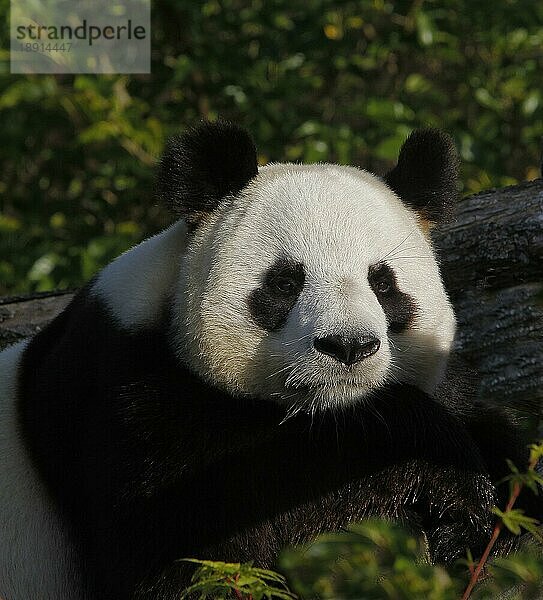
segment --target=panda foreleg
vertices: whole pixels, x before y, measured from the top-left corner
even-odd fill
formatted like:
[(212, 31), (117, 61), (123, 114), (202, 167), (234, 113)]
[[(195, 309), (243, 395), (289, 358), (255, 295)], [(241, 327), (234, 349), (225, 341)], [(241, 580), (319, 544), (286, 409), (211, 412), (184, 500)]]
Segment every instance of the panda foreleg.
[[(474, 402), (471, 410), (465, 413), (463, 417), (466, 427), (479, 448), (491, 479), (496, 486), (497, 494), (497, 505), (502, 511), (506, 506), (510, 496), (510, 486), (508, 482), (508, 476), (512, 474), (508, 461), (512, 463), (521, 473), (527, 470), (529, 462), (528, 436), (512, 414), (502, 407), (498, 407), (481, 402)], [(522, 510), (527, 516), (535, 518), (541, 522), (543, 518), (543, 501), (541, 495), (542, 491), (539, 486), (538, 494), (524, 486), (513, 508)], [(507, 552), (518, 546), (522, 541), (521, 536), (511, 534), (504, 528), (496, 548), (497, 553)]]
[[(346, 412), (339, 420), (324, 418), (313, 423), (309, 416), (300, 415), (255, 437), (249, 445), (240, 446), (236, 418), (228, 427), (223, 420), (218, 452), (207, 446), (207, 456), (214, 454), (220, 457), (211, 463), (194, 455), (176, 489), (163, 490), (143, 504), (140, 515), (134, 520), (144, 541), (132, 540), (131, 547), (144, 547), (152, 538), (180, 544), (164, 554), (171, 557), (138, 587), (147, 591), (187, 585), (187, 572), (182, 563), (175, 563), (174, 558), (186, 556), (235, 562), (253, 560), (257, 565), (271, 566), (282, 547), (309, 541), (322, 532), (341, 528), (351, 522), (370, 516), (381, 516), (402, 520), (416, 516), (411, 523), (424, 529), (428, 537), (433, 561), (448, 562), (462, 555), (470, 545), (476, 555), (487, 542), (490, 533), (491, 517), (490, 508), (495, 502), (494, 489), (477, 448), (463, 425), (442, 406), (417, 389), (406, 386), (393, 386), (372, 401)], [(163, 510), (164, 506), (175, 507), (175, 514)], [(145, 519), (152, 516), (148, 527), (140, 527)], [(157, 598), (150, 593), (140, 598)]]
[[(486, 466), (490, 478), (496, 486), (498, 508), (504, 509), (509, 499), (510, 489), (507, 479), (511, 472), (508, 461), (512, 462), (521, 473), (528, 468), (530, 434), (516, 412), (505, 406), (501, 406), (477, 398), (477, 392), (480, 382), (480, 376), (467, 362), (454, 353), (450, 359), (445, 379), (438, 390), (436, 396), (439, 402), (446, 406), (464, 425), (477, 446)], [(521, 508), (527, 515), (543, 521), (543, 504), (541, 493), (537, 494), (525, 488), (521, 493), (515, 504), (515, 508)], [(507, 551), (519, 542), (519, 536), (513, 536), (504, 531), (499, 539), (500, 550)], [(530, 415), (537, 419), (537, 410)]]
[[(122, 406), (133, 406), (128, 427), (123, 425), (123, 435), (134, 436), (133, 443), (125, 438), (116, 449), (128, 448), (118, 459), (126, 467), (123, 473), (105, 471), (103, 465), (111, 465), (111, 446), (94, 446), (89, 466), (97, 480), (89, 489), (103, 491), (104, 499), (91, 498), (81, 506), (88, 559), (103, 591), (120, 598), (170, 598), (155, 590), (181, 590), (190, 582), (186, 564), (178, 561), (184, 557), (233, 561), (253, 560), (258, 565), (270, 566), (283, 546), (309, 541), (322, 532), (337, 529), (367, 516), (384, 516), (401, 520), (412, 514), (428, 535), (434, 561), (448, 561), (462, 555), (470, 544), (476, 553), (487, 541), (495, 492), (478, 449), (465, 428), (447, 409), (416, 388), (399, 384), (380, 391), (376, 397), (345, 410), (341, 415), (297, 415), (281, 423), (281, 410), (270, 409), (261, 416), (257, 408), (229, 399), (222, 411), (220, 398), (191, 404), (191, 411), (181, 411), (182, 419), (175, 418), (179, 400), (176, 388), (149, 385), (127, 387), (113, 405), (123, 414)], [(140, 435), (140, 426), (147, 430), (159, 418), (162, 433), (169, 406), (175, 412), (166, 421), (175, 435), (170, 444), (162, 434), (151, 464), (147, 445), (156, 439)], [(114, 439), (112, 419), (97, 424), (107, 440)], [(137, 402), (154, 408), (139, 415), (145, 421), (136, 425)]]

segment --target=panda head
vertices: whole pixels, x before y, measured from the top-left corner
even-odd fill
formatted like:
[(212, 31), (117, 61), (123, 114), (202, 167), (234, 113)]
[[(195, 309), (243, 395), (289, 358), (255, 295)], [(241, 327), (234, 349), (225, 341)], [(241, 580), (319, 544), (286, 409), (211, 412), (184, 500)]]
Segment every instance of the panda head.
[(396, 167), (383, 178), (357, 168), (327, 164), (273, 164), (258, 169), (255, 146), (247, 133), (231, 123), (202, 124), (170, 142), (162, 159), (158, 181), (159, 196), (188, 224), (191, 231), (175, 295), (172, 338), (178, 356), (205, 379), (235, 394), (272, 399), (294, 408), (310, 410), (338, 408), (367, 396), (387, 382), (407, 382), (431, 393), (442, 376), (455, 331), (455, 318), (441, 279), (428, 231), (449, 216), (456, 197), (457, 161), (451, 138), (433, 129), (414, 132), (403, 145)]

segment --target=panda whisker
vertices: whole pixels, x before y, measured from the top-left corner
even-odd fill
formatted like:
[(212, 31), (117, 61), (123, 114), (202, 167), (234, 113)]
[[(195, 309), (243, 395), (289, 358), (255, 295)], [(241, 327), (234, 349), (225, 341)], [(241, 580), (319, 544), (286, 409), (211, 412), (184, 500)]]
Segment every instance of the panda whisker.
[(392, 367), (389, 373), (389, 375), (390, 379), (396, 383), (401, 383), (401, 381), (398, 375), (395, 371), (395, 370), (399, 370), (401, 369), (396, 369), (396, 366), (392, 365), (390, 366)]
[(390, 365), (398, 370), (403, 370), (405, 371), (404, 367), (400, 366), (396, 361), (394, 357), (392, 356), (390, 359)]
[(266, 379), (270, 379), (278, 375), (283, 372), (296, 369), (299, 365), (300, 362), (303, 358), (303, 354), (300, 352), (295, 353), (293, 360), (290, 363), (271, 374), (266, 377)]
[(388, 339), (389, 343), (393, 348), (398, 349), (398, 347), (394, 341), (389, 337)]
[(292, 365), (293, 367), (291, 372), (285, 382), (285, 386), (289, 386), (297, 383), (297, 378), (298, 380), (302, 379), (306, 383), (311, 383), (311, 378), (303, 377), (304, 373), (303, 372), (303, 364), (298, 363)]
[(392, 261), (394, 261), (403, 259), (407, 259), (414, 260), (414, 259), (419, 260), (433, 260), (435, 259), (431, 256), (398, 256), (387, 260)]
[(313, 333), (309, 333), (299, 338), (285, 342), (280, 342), (285, 346), (289, 346), (296, 343), (301, 341), (309, 337), (313, 336)]
[(392, 377), (396, 376), (395, 375), (395, 371), (398, 372), (402, 372), (406, 374), (409, 372), (404, 369), (404, 368), (400, 366), (393, 356), (390, 357), (389, 368), (389, 372), (388, 374)]
[(401, 347), (389, 337), (389, 343), (392, 347), (394, 349), (398, 351), (399, 352), (404, 352), (412, 350), (415, 346), (416, 345), (412, 344), (406, 347)]
[(413, 246), (405, 248), (403, 248), (389, 257), (388, 256), (387, 260), (391, 260), (401, 252), (406, 252), (412, 250), (420, 249), (420, 246), (416, 245), (418, 246)]
[[(292, 406), (287, 409), (285, 416), (278, 425), (282, 425), (290, 419), (294, 417), (302, 411), (304, 407), (304, 403), (302, 402), (298, 404), (292, 404)], [(286, 400), (296, 396), (298, 394), (296, 393), (289, 395), (285, 396), (281, 396), (283, 400)]]
[(398, 376), (392, 371), (390, 371), (388, 375), (388, 376), (392, 382), (397, 383), (401, 383), (401, 382)]
[(386, 428), (390, 437), (392, 437), (391, 431), (389, 425), (377, 408), (374, 403), (369, 403), (368, 408), (369, 412), (374, 415), (377, 419), (384, 424)]
[(310, 432), (312, 432), (315, 419), (316, 416), (318, 412), (318, 406), (315, 398), (313, 398), (311, 402), (310, 415), (311, 415)]
[(267, 376), (266, 375), (266, 379), (270, 379), (274, 377), (275, 377), (281, 373), (293, 368), (293, 365), (291, 364), (288, 365), (274, 372)]
[(298, 409), (295, 411), (286, 413), (284, 418), (280, 421), (278, 425), (280, 426), (283, 425), (289, 420), (297, 415), (300, 411), (300, 409)]
[[(297, 396), (299, 393), (300, 392), (296, 391), (294, 393), (286, 395), (285, 394), (281, 394), (281, 398), (284, 400), (286, 400)], [(292, 405), (295, 406), (297, 405)]]
[(381, 258), (380, 262), (384, 261), (386, 258), (392, 254), (404, 244), (413, 234), (413, 232), (411, 232), (397, 245), (389, 252), (383, 257)]

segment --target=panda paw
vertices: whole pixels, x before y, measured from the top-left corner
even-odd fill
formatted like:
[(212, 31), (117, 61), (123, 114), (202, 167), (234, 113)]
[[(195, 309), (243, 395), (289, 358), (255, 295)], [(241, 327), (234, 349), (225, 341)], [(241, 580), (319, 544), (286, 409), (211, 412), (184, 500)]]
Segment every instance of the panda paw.
[(481, 556), (490, 538), (494, 519), (491, 509), (495, 504), (495, 487), (486, 475), (462, 472), (451, 469), (442, 473), (438, 481), (432, 481), (432, 488), (427, 498), (428, 516), (424, 527), (427, 538), (430, 557), (433, 562), (445, 564), (466, 556), (469, 548), (473, 557)]

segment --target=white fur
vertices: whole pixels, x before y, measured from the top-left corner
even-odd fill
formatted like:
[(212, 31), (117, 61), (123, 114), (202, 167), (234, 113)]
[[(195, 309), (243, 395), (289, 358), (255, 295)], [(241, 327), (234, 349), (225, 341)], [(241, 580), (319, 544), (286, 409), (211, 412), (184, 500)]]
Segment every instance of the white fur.
[[(182, 221), (134, 248), (103, 269), (91, 291), (107, 305), (120, 328), (135, 329), (155, 324), (171, 296), (175, 295), (175, 318), (172, 330), (173, 343), (181, 358), (206, 378), (237, 394), (254, 394), (312, 408), (339, 405), (361, 397), (390, 379), (414, 384), (431, 393), (441, 379), (455, 331), (454, 314), (442, 284), (433, 250), (415, 215), (378, 177), (359, 169), (326, 164), (308, 165), (277, 164), (264, 167), (241, 196), (225, 201), (189, 237)], [(281, 255), (305, 264), (306, 284), (285, 326), (278, 332), (267, 333), (251, 320), (246, 301), (252, 290), (259, 286), (262, 273)], [(386, 317), (367, 280), (368, 267), (384, 259), (393, 267), (400, 289), (414, 298), (419, 308), (414, 325), (400, 334), (387, 333)], [(381, 348), (375, 355), (348, 368), (313, 350), (313, 338), (337, 333), (352, 336), (375, 334), (381, 339)]]
[(79, 600), (83, 598), (75, 566), (73, 551), (57, 516), (52, 502), (48, 496), (22, 444), (16, 410), (17, 376), (20, 359), (27, 343), (23, 342), (9, 348), (0, 353), (0, 573), (0, 599), (5, 600)]
[(135, 329), (152, 325), (159, 319), (166, 299), (171, 291), (178, 274), (180, 258), (185, 249), (187, 229), (184, 222), (179, 221), (161, 233), (146, 240), (122, 255), (102, 270), (92, 288), (92, 292), (106, 304), (119, 327), (126, 329)]
[[(441, 280), (433, 251), (413, 212), (377, 177), (355, 168), (330, 165), (307, 165), (277, 164), (263, 168), (241, 196), (226, 202), (197, 229), (181, 265), (173, 339), (181, 358), (187, 359), (200, 374), (237, 394), (254, 394), (312, 409), (337, 406), (363, 396), (389, 379), (412, 383), (431, 393), (441, 378), (454, 335), (455, 319)], [(265, 332), (252, 321), (246, 304), (249, 293), (260, 285), (260, 276), (282, 255), (305, 264), (306, 280), (304, 288), (284, 327), (276, 332)], [(385, 258), (394, 269), (401, 290), (413, 296), (420, 310), (414, 326), (401, 334), (388, 334), (385, 315), (367, 280), (368, 267)], [(349, 367), (314, 351), (313, 338), (338, 333), (354, 336), (373, 332), (381, 338), (381, 349), (373, 356)]]

